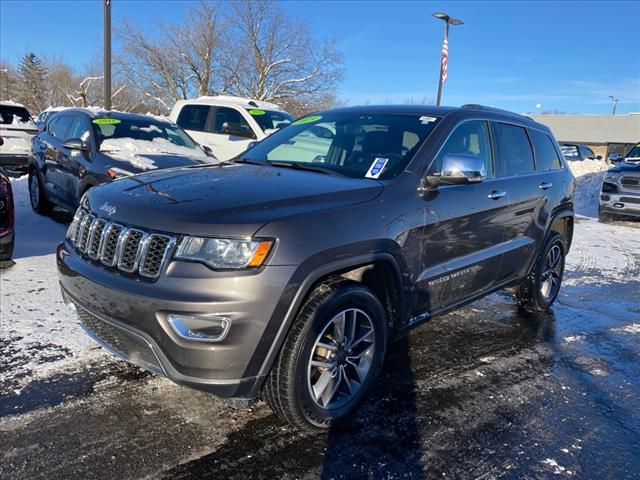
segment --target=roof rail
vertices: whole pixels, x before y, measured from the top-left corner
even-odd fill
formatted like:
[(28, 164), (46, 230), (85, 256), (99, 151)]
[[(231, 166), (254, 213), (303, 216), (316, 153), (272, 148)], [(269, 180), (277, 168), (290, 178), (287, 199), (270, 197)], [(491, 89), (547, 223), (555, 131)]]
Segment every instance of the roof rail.
[(466, 104), (459, 107), (465, 109), (475, 109), (491, 111), (498, 113), (506, 114), (508, 115), (526, 118), (530, 120), (534, 120), (531, 117), (506, 110), (493, 107), (486, 106), (478, 104)]

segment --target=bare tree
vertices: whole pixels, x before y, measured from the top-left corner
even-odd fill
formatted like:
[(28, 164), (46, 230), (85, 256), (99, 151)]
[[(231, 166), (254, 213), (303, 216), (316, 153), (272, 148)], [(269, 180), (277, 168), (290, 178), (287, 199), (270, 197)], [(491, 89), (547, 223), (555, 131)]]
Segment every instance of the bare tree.
[(310, 33), (310, 28), (305, 22), (287, 17), (280, 6), (274, 1), (259, 1), (246, 0), (233, 2), (233, 14), (230, 18), (235, 32), (237, 49), (234, 53), (237, 59), (233, 69), (228, 69), (228, 73), (232, 75), (232, 81), (229, 89), (232, 93), (262, 100), (296, 105), (303, 110), (313, 109), (316, 104), (325, 105), (328, 99), (335, 100), (335, 90), (343, 75), (342, 58), (333, 39), (316, 39)]

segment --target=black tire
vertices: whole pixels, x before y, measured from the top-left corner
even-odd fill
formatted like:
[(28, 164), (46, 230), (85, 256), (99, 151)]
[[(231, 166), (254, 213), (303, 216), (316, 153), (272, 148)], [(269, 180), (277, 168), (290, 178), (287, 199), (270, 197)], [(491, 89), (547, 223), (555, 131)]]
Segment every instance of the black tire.
[(15, 232), (12, 232), (8, 242), (0, 246), (0, 262), (11, 260), (14, 248)]
[[(552, 232), (547, 239), (543, 249), (536, 260), (531, 273), (523, 281), (516, 291), (515, 296), (521, 308), (531, 312), (543, 312), (549, 309), (557, 297), (561, 284), (564, 271), (565, 261), (565, 246), (561, 236), (557, 232)], [(549, 256), (553, 256), (552, 251), (558, 253), (558, 261), (557, 268), (549, 276)], [(551, 290), (545, 289), (551, 284)], [(553, 283), (557, 280), (557, 284)]]
[[(351, 413), (366, 396), (376, 382), (382, 368), (388, 339), (387, 314), (379, 299), (368, 289), (359, 283), (338, 278), (333, 278), (316, 287), (302, 307), (266, 381), (261, 396), (278, 416), (290, 424), (303, 429), (327, 429), (336, 421), (343, 419)], [(329, 408), (323, 408), (312, 395), (312, 371), (319, 376), (320, 368), (314, 371), (311, 362), (319, 348), (316, 342), (324, 339), (323, 335), (341, 313), (346, 311), (354, 313), (351, 321), (357, 323), (359, 318), (372, 325), (371, 330), (358, 330), (374, 332), (374, 338), (366, 343), (366, 350), (373, 346), (367, 373), (353, 394), (341, 393), (345, 389), (352, 390), (353, 383), (341, 381), (343, 373), (352, 367), (347, 366), (348, 359), (342, 358), (342, 367), (338, 366), (333, 370), (343, 369), (336, 377), (326, 368), (332, 379), (337, 378), (337, 394), (330, 395), (330, 399), (344, 397)], [(348, 354), (337, 349), (335, 356)], [(329, 356), (335, 353), (325, 350)], [(365, 317), (356, 317), (363, 312)], [(339, 365), (339, 359), (332, 364)], [(357, 371), (351, 369), (351, 376)], [(354, 331), (353, 338), (358, 336)]]
[(45, 194), (41, 177), (34, 168), (29, 173), (29, 189), (30, 203), (33, 210), (40, 215), (49, 215), (53, 209), (53, 205), (48, 199)]

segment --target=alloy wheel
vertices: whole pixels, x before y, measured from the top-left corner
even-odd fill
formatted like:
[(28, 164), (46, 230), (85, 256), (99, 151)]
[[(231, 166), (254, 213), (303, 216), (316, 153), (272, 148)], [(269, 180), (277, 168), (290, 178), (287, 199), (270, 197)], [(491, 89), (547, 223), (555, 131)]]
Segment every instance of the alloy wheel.
[(323, 409), (331, 409), (339, 407), (349, 402), (362, 386), (370, 371), (375, 352), (375, 333), (373, 322), (368, 314), (359, 309), (352, 308), (343, 311), (334, 316), (325, 326), (313, 345), (309, 361), (307, 375), (309, 392), (314, 402)]
[(560, 286), (563, 269), (562, 251), (559, 245), (554, 244), (546, 255), (540, 286), (540, 291), (545, 300), (548, 301), (555, 298), (559, 290)]
[(31, 204), (34, 209), (38, 207), (39, 201), (39, 195), (40, 195), (38, 178), (34, 172), (30, 179), (30, 187), (29, 192), (30, 196)]

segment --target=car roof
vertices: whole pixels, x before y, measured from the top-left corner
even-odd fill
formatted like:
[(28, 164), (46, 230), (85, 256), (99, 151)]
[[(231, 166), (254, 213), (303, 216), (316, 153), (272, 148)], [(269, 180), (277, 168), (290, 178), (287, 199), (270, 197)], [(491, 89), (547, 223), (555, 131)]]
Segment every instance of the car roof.
[(406, 114), (421, 115), (437, 117), (474, 115), (477, 116), (485, 116), (497, 120), (516, 120), (529, 126), (533, 126), (544, 131), (549, 131), (548, 127), (535, 121), (530, 117), (505, 110), (474, 104), (469, 104), (458, 107), (409, 104), (411, 105), (372, 105), (345, 107), (328, 110), (327, 112), (354, 112), (364, 114)]
[(195, 99), (181, 100), (176, 103), (187, 104), (200, 104), (216, 106), (215, 105), (240, 107), (250, 109), (252, 108), (279, 111), (284, 111), (279, 105), (269, 102), (236, 96), (222, 95), (216, 96), (202, 96)]

